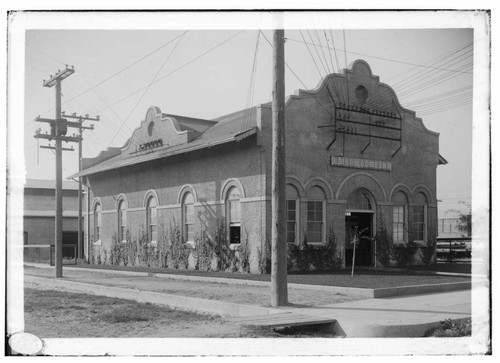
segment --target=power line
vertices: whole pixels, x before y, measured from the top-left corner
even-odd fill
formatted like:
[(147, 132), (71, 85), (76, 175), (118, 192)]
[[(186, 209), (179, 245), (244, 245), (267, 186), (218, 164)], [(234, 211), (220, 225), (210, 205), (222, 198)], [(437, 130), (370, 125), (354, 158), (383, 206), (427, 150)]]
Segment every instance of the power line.
[[(334, 117), (326, 107), (320, 102), (318, 100), (313, 93), (310, 92), (304, 83), (292, 69), (288, 64), (287, 62), (284, 62), (286, 66), (299, 81), (309, 93), (318, 104), (333, 118)], [(271, 47), (273, 47), (273, 46), (269, 40), (267, 38), (264, 33), (260, 30), (260, 31), (264, 38)]]
[(301, 30), (299, 30), (300, 34), (304, 40), (304, 44), (305, 44), (308, 51), (310, 55), (317, 70), (321, 80), (323, 77), (316, 62), (316, 61), (313, 56), (311, 51), (310, 50), (307, 42), (305, 42), (305, 39), (303, 35)]
[[(339, 51), (343, 51), (346, 53), (360, 55), (368, 57), (387, 61), (404, 64), (420, 67), (427, 68), (433, 68), (438, 69), (440, 68), (431, 67), (419, 64), (398, 60), (381, 57), (366, 54), (362, 53), (343, 50), (339, 49)], [(441, 69), (439, 69), (450, 72), (467, 73), (471, 74), (471, 72), (466, 72), (453, 70)], [(286, 39), (290, 41), (302, 43), (302, 41), (290, 38)]]
[[(154, 84), (166, 78), (175, 73), (181, 69), (194, 62), (200, 58), (216, 49), (239, 35), (246, 30), (241, 30), (241, 31), (232, 36), (220, 43), (213, 47), (196, 57), (185, 63), (169, 73), (155, 80), (152, 84)], [(122, 102), (127, 99), (150, 86), (151, 85), (146, 86), (141, 88), (107, 106), (103, 108), (98, 112), (100, 112), (117, 104)]]
[(259, 42), (260, 38), (260, 33), (261, 32), (257, 31), (257, 36), (255, 48), (254, 53), (254, 57), (252, 65), (252, 68), (250, 76), (249, 87), (247, 95), (246, 107), (244, 108), (247, 110), (242, 125), (242, 130), (248, 129), (250, 123), (251, 117), (251, 106), (253, 105), (256, 76), (257, 65), (258, 57)]
[(28, 47), (45, 56), (53, 60), (57, 63), (63, 65), (65, 65), (65, 62), (60, 61), (62, 60), (57, 59), (50, 55), (30, 45), (28, 45)]
[[(345, 33), (345, 29), (343, 29), (344, 50), (345, 65), (346, 69), (348, 68), (347, 61), (347, 50)], [(350, 102), (349, 89), (348, 77), (346, 74), (346, 84), (347, 92), (346, 90), (347, 96), (347, 103), (349, 106)]]
[[(421, 82), (434, 76), (437, 75), (443, 74), (443, 71), (431, 70), (424, 75), (420, 77), (416, 78), (411, 82), (400, 82), (394, 85), (395, 88), (398, 88), (403, 90), (409, 88), (411, 89), (414, 84)], [(463, 61), (468, 60), (465, 58), (457, 60), (456, 61), (456, 57), (451, 59), (450, 59), (442, 65), (448, 64), (448, 63), (452, 62), (450, 65), (455, 66), (459, 64)], [(452, 74), (448, 73), (443, 75), (445, 77), (453, 77), (460, 76), (463, 74)], [(466, 56), (467, 54), (466, 52), (464, 55), (458, 57)], [(400, 87), (398, 86), (402, 83), (405, 83)], [(459, 66), (462, 67), (464, 66)]]
[[(83, 91), (72, 98), (64, 102), (66, 103), (82, 95), (99, 86), (120, 74), (129, 69), (135, 65), (146, 59), (157, 52), (181, 37), (190, 30), (184, 32), (180, 35), (171, 40), (170, 40), (154, 50), (124, 68), (113, 74), (89, 88)], [(44, 112), (50, 112), (51, 110)]]
[(188, 32), (185, 32), (175, 45), (174, 47), (161, 65), (149, 84), (146, 88), (141, 96), (136, 103), (127, 116), (121, 124), (120, 127), (113, 137), (111, 141), (109, 142), (108, 147), (114, 141), (116, 137), (131, 115), (135, 110), (144, 97), (159, 74), (172, 55), (175, 50), (180, 43), (183, 38), (183, 36)]

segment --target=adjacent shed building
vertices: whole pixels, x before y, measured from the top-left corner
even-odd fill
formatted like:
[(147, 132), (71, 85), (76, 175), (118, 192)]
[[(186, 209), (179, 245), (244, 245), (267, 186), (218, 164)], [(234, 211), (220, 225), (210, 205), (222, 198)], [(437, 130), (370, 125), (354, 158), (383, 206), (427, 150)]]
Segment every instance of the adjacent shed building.
[[(144, 253), (161, 265), (170, 266), (168, 260), (182, 253), (171, 246), (181, 240), (187, 268), (200, 268), (200, 256), (206, 256), (207, 249), (200, 246), (209, 240), (213, 254), (239, 250), (238, 270), (247, 264), (251, 272), (261, 271), (271, 228), (271, 104), (262, 104), (212, 120), (204, 120), (164, 113), (157, 107), (149, 108), (144, 119), (123, 147), (108, 149), (95, 158), (85, 160), (82, 173), (88, 191), (85, 236), (87, 258), (104, 263), (147, 263)], [(394, 245), (406, 245), (409, 241), (424, 246), (434, 242), (437, 234), (436, 167), (447, 162), (439, 155), (439, 135), (427, 129), (414, 112), (401, 106), (394, 91), (375, 77), (366, 61), (357, 60), (342, 74), (330, 74), (313, 90), (300, 90), (286, 100), (287, 240), (290, 246), (320, 250), (334, 239), (344, 266), (351, 263), (353, 243), (357, 242), (356, 264), (373, 265), (376, 259), (375, 235), (383, 228)], [(211, 268), (226, 267), (213, 261)], [(209, 260), (218, 259), (209, 254)]]
[[(27, 179), (24, 191), (23, 227), (24, 245), (29, 247), (25, 248), (25, 253), (27, 258), (41, 252), (48, 259), (48, 246), (55, 244), (55, 180)], [(62, 193), (63, 201), (63, 218), (62, 222), (63, 240), (63, 244), (68, 247), (68, 251), (64, 252), (74, 255), (78, 241), (78, 183), (71, 181), (64, 181)], [(41, 246), (47, 246), (47, 249), (36, 249)]]

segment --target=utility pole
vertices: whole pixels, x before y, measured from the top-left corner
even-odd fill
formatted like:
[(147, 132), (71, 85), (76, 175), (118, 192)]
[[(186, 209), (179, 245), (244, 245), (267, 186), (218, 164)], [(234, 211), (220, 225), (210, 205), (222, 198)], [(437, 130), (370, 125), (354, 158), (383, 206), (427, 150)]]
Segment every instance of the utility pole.
[(286, 222), (285, 215), (286, 211), (285, 178), (285, 136), (284, 81), (284, 29), (279, 30), (275, 30), (273, 34), (273, 90), (272, 113), (272, 210), (271, 281), (271, 306), (283, 306), (288, 303), (287, 284), (287, 253), (286, 230)]
[(62, 249), (63, 245), (62, 236), (62, 153), (63, 150), (73, 151), (73, 148), (62, 148), (62, 142), (81, 142), (81, 136), (66, 136), (68, 127), (80, 127), (81, 123), (71, 122), (66, 119), (61, 117), (61, 82), (75, 72), (74, 68), (66, 66), (64, 70), (60, 70), (48, 80), (43, 82), (43, 86), (50, 88), (55, 86), (56, 100), (56, 112), (55, 119), (48, 119), (37, 117), (34, 121), (49, 123), (51, 127), (51, 133), (42, 134), (40, 129), (37, 130), (34, 137), (38, 139), (46, 139), (50, 141), (55, 140), (55, 147), (51, 146), (42, 146), (40, 148), (55, 149), (56, 157), (56, 191), (55, 195), (56, 199), (55, 224), (55, 256), (56, 278), (63, 278), (62, 259)]
[[(89, 127), (83, 126), (83, 121), (100, 121), (99, 115), (94, 118), (90, 118), (88, 114), (84, 116), (77, 116), (75, 112), (71, 115), (66, 115), (63, 111), (63, 116), (67, 118), (77, 119), (79, 132), (79, 158), (78, 156), (79, 164), (79, 173), (82, 169), (82, 149), (83, 131), (86, 129), (94, 130), (94, 124)], [(78, 251), (77, 253), (80, 259), (84, 254), (83, 242), (82, 237), (82, 178), (80, 175), (78, 178), (79, 187), (78, 190)]]

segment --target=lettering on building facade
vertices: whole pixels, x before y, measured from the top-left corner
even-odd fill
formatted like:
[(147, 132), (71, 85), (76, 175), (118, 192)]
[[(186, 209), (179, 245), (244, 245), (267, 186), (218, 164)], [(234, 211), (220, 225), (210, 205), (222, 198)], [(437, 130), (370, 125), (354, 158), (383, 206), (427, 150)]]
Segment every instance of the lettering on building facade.
[(387, 171), (392, 171), (392, 163), (388, 161), (375, 160), (363, 159), (351, 158), (343, 157), (331, 156), (330, 161), (330, 166), (363, 169), (367, 169)]
[(136, 146), (135, 151), (136, 152), (151, 149), (164, 146), (163, 145), (163, 141), (162, 139), (159, 139), (152, 141), (140, 144), (141, 145)]

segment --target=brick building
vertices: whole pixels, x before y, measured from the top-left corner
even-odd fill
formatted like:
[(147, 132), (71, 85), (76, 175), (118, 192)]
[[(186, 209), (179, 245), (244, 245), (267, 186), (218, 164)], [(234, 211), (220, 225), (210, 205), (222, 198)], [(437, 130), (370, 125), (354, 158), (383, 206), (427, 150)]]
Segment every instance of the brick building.
[[(438, 134), (427, 129), (414, 112), (401, 106), (394, 91), (373, 75), (366, 61), (359, 60), (341, 74), (330, 74), (313, 90), (301, 90), (287, 98), (285, 109), (286, 128), (287, 218), (287, 239), (290, 246), (306, 245), (320, 250), (333, 231), (345, 266), (351, 263), (353, 240), (359, 239), (356, 264), (373, 265), (375, 258), (375, 242), (373, 238), (381, 225), (385, 226), (393, 244), (403, 246), (410, 240), (423, 246), (435, 240), (437, 232), (436, 167), (447, 162), (439, 155)], [(124, 245), (135, 243), (135, 235), (153, 249), (172, 244), (172, 230), (176, 231), (184, 246), (196, 247), (204, 231), (213, 239), (221, 223), (229, 250), (238, 250), (243, 244), (248, 254), (250, 271), (258, 272), (270, 236), (271, 186), (271, 104), (263, 104), (211, 120), (204, 120), (162, 113), (158, 107), (148, 108), (145, 119), (122, 148), (111, 148), (92, 159), (85, 159), (82, 174), (88, 190), (86, 221), (86, 254), (106, 260), (117, 243)], [(196, 268), (195, 254), (193, 249), (185, 265)]]

